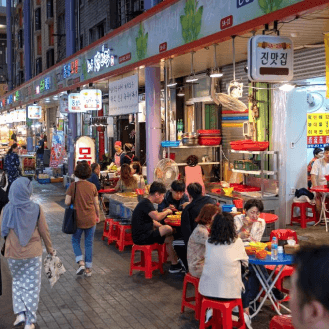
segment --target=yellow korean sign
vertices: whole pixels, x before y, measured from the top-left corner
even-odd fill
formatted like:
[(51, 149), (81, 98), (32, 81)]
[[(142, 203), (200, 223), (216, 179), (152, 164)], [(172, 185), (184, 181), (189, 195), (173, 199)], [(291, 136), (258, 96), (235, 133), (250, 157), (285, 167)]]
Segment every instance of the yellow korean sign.
[(325, 46), (326, 60), (326, 83), (327, 87), (326, 98), (329, 98), (329, 34), (325, 34), (324, 39)]
[(312, 113), (308, 114), (307, 115), (307, 136), (325, 136), (329, 135), (329, 114), (327, 113), (318, 113), (310, 114)]

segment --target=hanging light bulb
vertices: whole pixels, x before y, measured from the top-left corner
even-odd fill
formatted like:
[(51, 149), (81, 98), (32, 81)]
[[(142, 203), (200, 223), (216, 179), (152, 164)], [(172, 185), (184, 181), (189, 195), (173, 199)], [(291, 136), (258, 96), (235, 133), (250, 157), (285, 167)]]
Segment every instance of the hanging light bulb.
[(172, 59), (173, 61), (172, 57), (169, 61), (170, 69), (170, 74), (171, 78), (168, 84), (167, 83), (167, 87), (174, 87), (178, 84), (177, 83), (173, 77), (172, 70)]
[(187, 83), (192, 83), (198, 81), (198, 78), (196, 78), (194, 70), (194, 53), (196, 52), (192, 51), (191, 54), (191, 73), (189, 77), (185, 79)]
[(286, 91), (287, 92), (292, 91), (295, 87), (295, 85), (289, 84), (284, 84), (278, 88), (282, 91)]
[(180, 87), (178, 92), (177, 95), (177, 96), (181, 97), (185, 96), (185, 94), (182, 87)]
[(223, 73), (222, 73), (217, 65), (216, 50), (217, 44), (214, 44), (214, 64), (215, 66), (211, 71), (210, 77), (213, 78), (219, 78), (223, 76)]

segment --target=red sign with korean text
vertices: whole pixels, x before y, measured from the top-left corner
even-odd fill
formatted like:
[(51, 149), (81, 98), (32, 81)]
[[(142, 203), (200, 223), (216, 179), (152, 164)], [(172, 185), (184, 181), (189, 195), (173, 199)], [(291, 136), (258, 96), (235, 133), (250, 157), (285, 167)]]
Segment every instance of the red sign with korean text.
[(126, 62), (130, 60), (131, 60), (131, 53), (128, 53), (120, 57), (119, 58), (119, 64)]
[(329, 136), (308, 136), (307, 139), (307, 147), (309, 148), (313, 148), (318, 147), (322, 148), (328, 145), (329, 145)]
[(221, 18), (220, 25), (221, 30), (223, 30), (229, 28), (233, 26), (233, 16), (231, 15), (226, 17), (222, 19)]
[(163, 42), (165, 43), (161, 43), (159, 46), (159, 51), (160, 53), (166, 51), (167, 49), (167, 42)]

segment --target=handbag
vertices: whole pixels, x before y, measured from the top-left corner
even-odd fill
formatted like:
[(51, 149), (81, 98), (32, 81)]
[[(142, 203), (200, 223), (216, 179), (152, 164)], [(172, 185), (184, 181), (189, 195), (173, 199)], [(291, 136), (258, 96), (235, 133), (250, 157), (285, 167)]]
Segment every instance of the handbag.
[(51, 288), (53, 287), (60, 277), (60, 276), (66, 272), (64, 265), (56, 254), (55, 250), (53, 255), (48, 254), (44, 260), (44, 267), (45, 273), (49, 281)]
[(64, 218), (62, 228), (62, 232), (66, 234), (72, 234), (76, 233), (77, 229), (77, 224), (76, 211), (74, 208), (74, 200), (76, 192), (76, 183), (74, 183), (75, 185), (74, 192), (74, 196), (71, 201), (71, 203), (65, 210)]

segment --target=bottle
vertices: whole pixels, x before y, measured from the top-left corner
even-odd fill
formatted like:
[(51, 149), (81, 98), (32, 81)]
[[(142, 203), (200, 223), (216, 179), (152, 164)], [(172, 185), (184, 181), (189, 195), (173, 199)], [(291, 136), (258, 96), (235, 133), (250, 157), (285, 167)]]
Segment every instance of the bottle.
[(273, 237), (271, 243), (271, 259), (273, 260), (277, 260), (278, 258), (278, 247), (277, 238), (275, 237)]
[(183, 130), (182, 124), (183, 125), (181, 118), (179, 121), (178, 119), (177, 126), (177, 140), (180, 141), (182, 140)]

